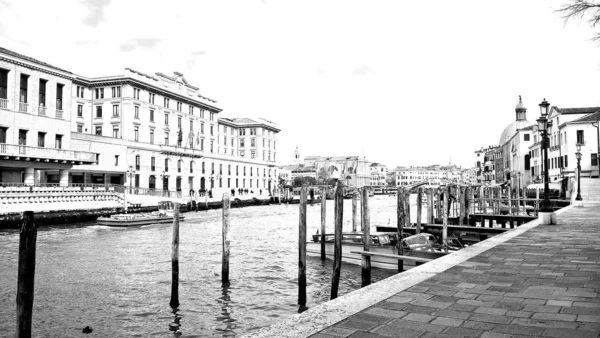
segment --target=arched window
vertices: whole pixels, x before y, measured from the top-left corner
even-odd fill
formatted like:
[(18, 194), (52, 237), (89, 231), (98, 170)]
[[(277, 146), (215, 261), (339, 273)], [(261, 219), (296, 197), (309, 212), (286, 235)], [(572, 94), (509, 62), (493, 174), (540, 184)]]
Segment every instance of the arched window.
[(148, 183), (149, 189), (155, 189), (156, 180), (154, 175), (150, 175), (152, 176), (149, 176), (149, 185)]
[(194, 173), (193, 172), (194, 161), (190, 161), (190, 169), (189, 167), (190, 173)]
[(178, 160), (178, 170), (179, 174), (181, 172), (182, 162), (183, 162), (182, 160)]

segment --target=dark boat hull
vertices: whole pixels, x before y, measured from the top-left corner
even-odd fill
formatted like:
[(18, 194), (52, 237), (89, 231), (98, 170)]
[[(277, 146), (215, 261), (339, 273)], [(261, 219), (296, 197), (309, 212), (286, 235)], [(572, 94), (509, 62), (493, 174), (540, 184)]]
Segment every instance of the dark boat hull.
[[(154, 224), (171, 223), (173, 222), (173, 217), (162, 217), (156, 216), (154, 217), (145, 217), (126, 219), (119, 219), (108, 217), (101, 217), (97, 219), (97, 224), (99, 225), (117, 227), (121, 227), (138, 226)], [(178, 220), (183, 221), (186, 216), (180, 215)]]

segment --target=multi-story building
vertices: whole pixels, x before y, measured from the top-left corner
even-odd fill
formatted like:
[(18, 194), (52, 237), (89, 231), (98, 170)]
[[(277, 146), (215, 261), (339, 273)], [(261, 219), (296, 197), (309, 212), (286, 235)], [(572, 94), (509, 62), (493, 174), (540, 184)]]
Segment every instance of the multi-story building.
[[(191, 190), (211, 190), (215, 193), (235, 188), (272, 190), (277, 184), (276, 151), (276, 136), (280, 129), (272, 122), (263, 119), (233, 118), (216, 118), (221, 111), (216, 102), (202, 95), (198, 89), (187, 82), (182, 74), (177, 72), (170, 76), (160, 73), (148, 75), (126, 67), (125, 75), (88, 78), (50, 67), (38, 61), (38, 66), (45, 66), (54, 77), (39, 77), (39, 100), (48, 93), (48, 107), (39, 108), (36, 118), (54, 116), (51, 120), (45, 120), (45, 127), (62, 137), (61, 144), (77, 150), (76, 154), (88, 156), (86, 160), (74, 161), (61, 173), (60, 184), (75, 183), (116, 184), (142, 188), (175, 191), (187, 196)], [(16, 91), (12, 76), (4, 76), (9, 87)], [(32, 107), (36, 108), (42, 104), (33, 99)], [(2, 67), (2, 74), (8, 74), (9, 67)], [(31, 81), (38, 81), (37, 76), (27, 75)], [(8, 120), (14, 130), (20, 128)], [(57, 180), (51, 174), (47, 181)], [(27, 57), (22, 57), (20, 62), (27, 61)], [(16, 112), (18, 107), (11, 102)], [(46, 138), (52, 136), (46, 131)], [(56, 108), (54, 101), (56, 91)]]
[(388, 168), (384, 164), (378, 163), (373, 163), (368, 166), (370, 167), (369, 168), (371, 173), (371, 179), (369, 184), (372, 186), (386, 186), (386, 180), (388, 173)]
[(317, 180), (319, 180), (320, 172), (324, 172), (325, 175), (333, 175), (337, 170), (337, 175), (339, 175), (339, 179), (344, 180), (346, 185), (351, 188), (361, 188), (361, 187), (370, 185), (371, 175), (369, 164), (366, 157), (360, 156), (321, 157), (319, 156), (309, 156), (304, 159), (304, 168), (314, 168)]
[(35, 185), (52, 183), (67, 186), (69, 181), (69, 171), (74, 165), (94, 163), (97, 155), (88, 151), (76, 151), (72, 150), (71, 129), (71, 91), (73, 74), (64, 70), (24, 55), (0, 48), (0, 154), (2, 161), (0, 168), (0, 183), (24, 183), (28, 185)]
[(397, 168), (390, 174), (396, 177), (395, 178), (396, 186), (405, 186), (421, 182), (428, 182), (428, 185), (435, 186), (449, 182), (466, 183), (473, 180), (474, 171), (467, 169), (462, 169), (454, 165), (445, 166), (435, 165), (424, 167), (415, 166)]

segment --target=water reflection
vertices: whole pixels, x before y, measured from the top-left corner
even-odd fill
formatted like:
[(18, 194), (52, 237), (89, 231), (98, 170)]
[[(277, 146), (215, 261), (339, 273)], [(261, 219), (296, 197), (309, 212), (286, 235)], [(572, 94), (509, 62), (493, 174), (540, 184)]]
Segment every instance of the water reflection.
[(182, 335), (181, 328), (181, 324), (180, 322), (182, 318), (182, 316), (178, 314), (180, 308), (176, 307), (172, 308), (172, 312), (174, 315), (174, 320), (169, 325), (169, 331), (173, 331), (173, 335), (176, 337), (180, 337)]
[(232, 317), (233, 311), (233, 305), (230, 294), (231, 294), (230, 283), (223, 283), (221, 289), (221, 295), (216, 300), (221, 306), (221, 311), (220, 315), (216, 317), (217, 322), (224, 323), (217, 327), (216, 330), (224, 333), (231, 332), (237, 328), (236, 319)]

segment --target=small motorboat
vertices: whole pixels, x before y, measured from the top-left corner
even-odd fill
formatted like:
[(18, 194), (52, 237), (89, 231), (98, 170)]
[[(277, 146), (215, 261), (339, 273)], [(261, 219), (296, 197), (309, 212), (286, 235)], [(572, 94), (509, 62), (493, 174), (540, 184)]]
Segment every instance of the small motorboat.
[(435, 259), (446, 255), (451, 252), (456, 251), (461, 248), (452, 245), (438, 245), (434, 236), (428, 233), (420, 233), (403, 239), (402, 238), (401, 246), (404, 255), (431, 259)]
[[(109, 217), (100, 217), (96, 220), (98, 225), (118, 227), (138, 226), (154, 224), (169, 223), (173, 223), (174, 207), (174, 203), (170, 201), (161, 201), (158, 206), (159, 210), (155, 212), (149, 213), (127, 214), (120, 214), (112, 215)], [(179, 220), (183, 221), (186, 216), (179, 214)]]

